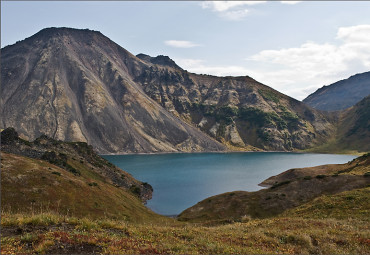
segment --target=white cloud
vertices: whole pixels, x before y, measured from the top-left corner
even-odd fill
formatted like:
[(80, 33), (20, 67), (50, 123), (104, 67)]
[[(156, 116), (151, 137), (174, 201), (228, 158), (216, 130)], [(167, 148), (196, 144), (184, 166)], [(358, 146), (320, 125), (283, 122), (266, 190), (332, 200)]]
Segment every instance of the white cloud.
[(265, 1), (205, 1), (201, 3), (202, 8), (207, 9), (212, 9), (213, 11), (222, 12), (230, 10), (228, 9), (233, 9), (236, 7), (245, 6), (245, 5), (249, 6), (259, 4), (267, 2)]
[(247, 59), (261, 63), (275, 64), (275, 68), (267, 70), (259, 70), (255, 77), (285, 93), (291, 94), (292, 92), (297, 98), (302, 99), (306, 96), (307, 87), (311, 87), (311, 92), (324, 85), (328, 85), (341, 79), (347, 78), (353, 74), (362, 72), (369, 71), (370, 67), (370, 25), (358, 25), (360, 26), (345, 27), (339, 28), (337, 34), (338, 45), (326, 43), (320, 44), (313, 42), (309, 42), (305, 43), (299, 47), (293, 48), (274, 50), (265, 50)]
[(303, 1), (279, 1), (283, 4), (293, 5), (301, 2)]
[(313, 92), (318, 88), (348, 77), (357, 73), (365, 72), (370, 70), (370, 25), (360, 25), (356, 26), (339, 28), (336, 37), (338, 44), (327, 43), (321, 44), (313, 42), (307, 42), (298, 47), (289, 48), (274, 50), (265, 50), (247, 58), (247, 64), (244, 66), (216, 66), (208, 65), (205, 61), (197, 59), (177, 59), (176, 61), (180, 66), (189, 71), (197, 73), (210, 74), (220, 76), (243, 76), (248, 75), (261, 82), (276, 89), (281, 92), (298, 99), (304, 99), (308, 94)]
[(227, 19), (232, 20), (239, 20), (243, 18), (249, 14), (249, 9), (244, 6), (250, 6), (264, 3), (267, 1), (205, 1), (200, 3), (201, 7), (204, 9), (210, 9), (215, 12), (219, 13), (220, 16)]
[(190, 41), (174, 40), (168, 40), (164, 42), (166, 45), (177, 48), (189, 48), (201, 46), (200, 44), (197, 44)]
[(368, 43), (370, 40), (370, 32), (369, 34), (370, 29), (370, 25), (360, 25), (356, 26), (348, 27), (343, 27), (339, 28), (336, 39), (341, 39), (347, 42), (355, 42)]
[(240, 20), (244, 18), (244, 17), (248, 15), (249, 11), (248, 9), (240, 9), (242, 10), (237, 10), (225, 12), (226, 13), (221, 14), (221, 16), (229, 20)]

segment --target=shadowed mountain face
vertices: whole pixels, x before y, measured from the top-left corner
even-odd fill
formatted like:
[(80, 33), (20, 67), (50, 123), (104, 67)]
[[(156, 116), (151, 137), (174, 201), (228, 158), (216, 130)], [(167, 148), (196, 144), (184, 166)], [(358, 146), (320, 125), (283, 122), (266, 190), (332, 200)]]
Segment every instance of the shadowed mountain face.
[(365, 152), (370, 151), (370, 138), (369, 134), (370, 126), (370, 95), (363, 99), (355, 105), (342, 113), (342, 118), (338, 129), (339, 133), (337, 135), (339, 139), (337, 147), (349, 148)]
[(2, 49), (1, 86), (1, 128), (13, 126), (24, 137), (31, 140), (43, 134), (59, 140), (89, 142), (99, 153), (199, 151), (225, 151), (228, 147), (241, 150), (252, 149), (287, 150), (308, 148), (327, 140), (333, 133), (335, 120), (248, 77), (218, 77), (188, 73), (166, 56), (151, 57), (141, 53), (136, 57), (100, 33), (95, 31), (64, 28), (48, 28), (20, 42)]
[(324, 86), (313, 93), (302, 101), (314, 108), (322, 110), (330, 111), (334, 111), (341, 110), (348, 108), (354, 105), (370, 94), (370, 72), (365, 72), (367, 73), (357, 74), (345, 80), (339, 81), (328, 86)]

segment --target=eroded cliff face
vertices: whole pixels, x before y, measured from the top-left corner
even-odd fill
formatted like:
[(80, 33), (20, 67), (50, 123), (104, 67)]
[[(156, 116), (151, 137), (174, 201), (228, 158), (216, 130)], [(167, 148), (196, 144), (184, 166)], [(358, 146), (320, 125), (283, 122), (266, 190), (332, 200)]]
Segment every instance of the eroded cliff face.
[(43, 30), (31, 37), (14, 45), (6, 47), (2, 50), (1, 90), (2, 116), (1, 124), (2, 128), (13, 126), (26, 138), (32, 140), (43, 134), (59, 140), (88, 142), (101, 153), (130, 152), (220, 151), (226, 149), (223, 145), (169, 113), (143, 92), (140, 85), (134, 83), (133, 78), (141, 74), (141, 70), (149, 66), (98, 32), (63, 28), (52, 28)]
[(228, 147), (234, 150), (291, 150), (308, 148), (328, 139), (334, 131), (334, 119), (276, 91), (248, 77), (218, 77), (188, 73), (169, 58), (164, 56), (152, 57), (142, 54), (136, 57), (98, 32), (65, 28), (49, 28), (41, 31), (33, 36), (15, 44), (2, 49), (1, 84), (1, 102), (2, 106), (1, 127), (15, 127), (20, 134), (31, 141), (42, 134), (60, 140), (89, 142), (99, 153), (152, 152), (168, 152), (225, 151)]
[[(249, 77), (219, 77), (193, 74), (176, 67), (169, 68), (165, 63), (160, 66), (153, 66), (143, 71), (141, 75), (135, 78), (136, 82), (140, 84), (148, 95), (165, 109), (185, 121), (195, 126), (212, 137), (233, 149), (254, 149), (259, 148), (267, 150), (284, 150), (305, 149), (320, 143), (328, 139), (334, 131), (334, 118), (311, 108), (298, 101), (280, 93), (260, 83)], [(152, 61), (153, 58), (144, 57), (140, 54), (144, 61)]]

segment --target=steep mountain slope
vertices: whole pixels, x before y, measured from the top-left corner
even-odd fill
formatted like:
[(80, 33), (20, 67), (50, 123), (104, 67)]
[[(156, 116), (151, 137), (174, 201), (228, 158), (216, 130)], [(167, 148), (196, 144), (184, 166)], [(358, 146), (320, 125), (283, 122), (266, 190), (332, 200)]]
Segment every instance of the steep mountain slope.
[[(300, 206), (324, 195), (334, 195), (343, 192), (358, 189), (366, 189), (364, 192), (358, 191), (366, 194), (367, 188), (370, 183), (370, 154), (366, 154), (350, 162), (340, 165), (330, 165), (298, 169), (292, 169), (278, 175), (265, 180), (262, 184), (271, 186), (269, 188), (254, 192), (237, 191), (225, 193), (208, 198), (189, 208), (182, 212), (179, 216), (180, 220), (195, 222), (235, 220), (240, 220), (244, 217), (263, 218), (275, 216), (280, 214), (287, 210)], [(368, 209), (368, 204), (369, 196), (361, 196), (367, 200), (362, 207)], [(311, 202), (310, 207), (315, 206)]]
[(339, 81), (330, 85), (322, 87), (313, 93), (302, 101), (314, 108), (322, 110), (330, 111), (334, 111), (341, 110), (348, 108), (354, 105), (370, 94), (370, 72), (364, 72), (366, 73), (357, 74), (352, 76), (347, 79)]
[(281, 150), (304, 149), (326, 140), (329, 136), (333, 129), (334, 119), (308, 107), (302, 103), (278, 92), (260, 83), (249, 77), (220, 77), (192, 74), (180, 69), (165, 69), (157, 67), (145, 72), (134, 80), (143, 86), (143, 90), (166, 109), (184, 120), (197, 126), (206, 133), (234, 149), (238, 147), (251, 149), (250, 145), (259, 148), (271, 150)]
[(131, 221), (155, 221), (162, 218), (145, 207), (142, 202), (150, 199), (153, 191), (149, 184), (140, 182), (127, 173), (116, 167), (95, 153), (91, 147), (83, 143), (67, 143), (54, 140), (44, 136), (37, 139), (32, 143), (19, 138), (13, 129), (9, 128), (1, 132), (1, 200), (2, 210), (10, 212), (21, 212), (28, 213), (44, 211), (53, 211), (68, 215), (83, 217), (88, 215), (93, 218), (100, 218), (109, 217)]
[(1, 80), (2, 128), (14, 126), (19, 133), (32, 140), (42, 134), (61, 140), (89, 142), (99, 153), (118, 152), (199, 151), (215, 151), (226, 150), (226, 146), (236, 150), (253, 150), (257, 149), (278, 150), (305, 149), (324, 142), (332, 136), (336, 119), (308, 107), (304, 104), (280, 93), (248, 77), (218, 77), (188, 73), (169, 58), (164, 56), (152, 57), (142, 54), (134, 56), (98, 32), (65, 28), (51, 28), (45, 29), (25, 40), (2, 50)]
[(359, 102), (354, 106), (343, 112), (338, 131), (337, 137), (339, 137), (337, 144), (339, 148), (356, 149), (360, 151), (366, 152), (370, 152), (370, 137), (369, 133), (370, 129), (370, 95)]
[(345, 110), (341, 111), (337, 113), (339, 120), (338, 124), (337, 129), (334, 136), (325, 143), (312, 149), (313, 151), (320, 152), (330, 152), (334, 153), (351, 152), (370, 152), (370, 133), (369, 135), (370, 127), (370, 96), (367, 96), (355, 105)]
[(2, 127), (15, 126), (18, 132), (31, 140), (43, 134), (59, 140), (87, 142), (100, 152), (132, 152), (225, 150), (225, 147), (204, 134), (200, 131), (176, 118), (150, 99), (133, 80), (146, 65), (140, 60), (98, 32), (87, 30), (79, 30), (64, 28), (50, 28), (43, 30), (31, 37), (14, 45), (2, 49), (1, 83)]

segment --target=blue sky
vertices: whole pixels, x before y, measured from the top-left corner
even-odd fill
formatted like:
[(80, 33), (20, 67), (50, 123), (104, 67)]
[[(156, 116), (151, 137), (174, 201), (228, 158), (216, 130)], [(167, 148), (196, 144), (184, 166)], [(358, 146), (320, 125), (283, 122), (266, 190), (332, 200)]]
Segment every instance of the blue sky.
[(183, 68), (191, 72), (211, 74), (222, 76), (231, 75), (248, 75), (263, 83), (297, 99), (302, 99), (318, 88), (361, 72), (370, 71), (370, 1), (291, 1), (287, 3), (279, 1), (219, 1), (215, 2), (193, 1), (87, 1), (80, 2), (44, 1), (35, 2), (29, 1), (1, 1), (1, 47), (7, 46), (32, 35), (46, 27), (61, 27), (86, 28), (100, 31), (133, 54), (144, 53), (152, 56), (167, 55), (173, 59)]

